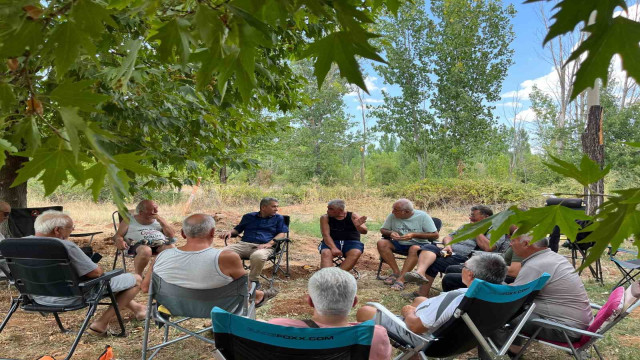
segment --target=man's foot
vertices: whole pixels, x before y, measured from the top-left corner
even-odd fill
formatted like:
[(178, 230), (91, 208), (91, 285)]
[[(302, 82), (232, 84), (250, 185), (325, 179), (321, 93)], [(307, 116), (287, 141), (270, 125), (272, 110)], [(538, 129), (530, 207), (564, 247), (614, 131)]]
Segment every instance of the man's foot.
[(406, 273), (404, 277), (405, 281), (409, 283), (415, 283), (419, 285), (427, 284), (429, 281), (428, 279), (417, 272), (416, 271), (413, 271)]
[(392, 285), (396, 282), (398, 277), (399, 277), (399, 274), (392, 274), (388, 276), (383, 280), (384, 284), (388, 285)]
[(84, 332), (92, 336), (99, 337), (107, 337), (108, 335), (108, 334), (107, 330), (101, 331), (103, 332), (93, 329), (90, 325)]
[(261, 301), (255, 304), (255, 307), (258, 308), (264, 305), (270, 299), (274, 297), (279, 293), (278, 289), (272, 287), (264, 291), (264, 293), (263, 297)]
[(405, 286), (404, 283), (403, 283), (399, 281), (395, 281), (391, 287), (391, 289), (398, 291), (400, 291), (404, 290)]

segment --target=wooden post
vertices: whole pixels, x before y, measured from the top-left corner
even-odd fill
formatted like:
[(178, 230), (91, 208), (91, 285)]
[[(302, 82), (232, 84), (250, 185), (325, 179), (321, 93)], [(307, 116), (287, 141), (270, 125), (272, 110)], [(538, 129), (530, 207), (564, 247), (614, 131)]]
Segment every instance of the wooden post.
[[(601, 169), (604, 168), (604, 155), (603, 132), (603, 108), (598, 105), (592, 105), (589, 109), (587, 124), (584, 132), (581, 137), (583, 152), (592, 160), (599, 164)], [(597, 208), (603, 203), (603, 196), (599, 195), (594, 196), (591, 194), (604, 194), (604, 180), (600, 179), (598, 182), (591, 184), (585, 188), (586, 200), (586, 213), (589, 215), (594, 215)]]

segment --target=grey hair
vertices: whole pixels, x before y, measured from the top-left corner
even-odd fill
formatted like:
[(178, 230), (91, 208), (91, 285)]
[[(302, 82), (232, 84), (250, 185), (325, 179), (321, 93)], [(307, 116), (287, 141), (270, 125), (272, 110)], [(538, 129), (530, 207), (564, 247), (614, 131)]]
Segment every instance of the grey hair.
[(206, 236), (211, 230), (215, 228), (215, 221), (213, 217), (209, 215), (203, 214), (194, 214), (184, 219), (182, 223), (182, 230), (187, 237), (195, 238), (202, 237)]
[(354, 277), (349, 273), (337, 267), (328, 267), (318, 271), (309, 279), (308, 286), (309, 294), (318, 313), (322, 315), (344, 316), (347, 317), (353, 305), (357, 290), (357, 283)]
[(483, 205), (476, 205), (471, 208), (471, 212), (475, 211), (479, 211), (479, 212), (487, 217), (491, 216), (493, 215), (493, 211), (487, 206)]
[(507, 266), (503, 257), (498, 254), (489, 253), (487, 254), (480, 254), (472, 256), (465, 264), (468, 269), (473, 272), (474, 278), (480, 279), (495, 284), (501, 284), (504, 280), (507, 274)]
[(328, 202), (328, 206), (330, 206), (338, 208), (344, 210), (346, 206), (345, 201), (341, 199), (335, 199)]
[(409, 200), (405, 198), (400, 198), (402, 199), (398, 199), (395, 203), (399, 205), (399, 209), (401, 210), (408, 211), (413, 211), (414, 209), (413, 203)]
[(262, 199), (261, 200), (259, 206), (261, 208), (268, 205), (272, 202), (279, 202), (278, 199), (271, 197), (266, 197)]
[(141, 201), (137, 204), (137, 205), (135, 209), (135, 214), (137, 215), (144, 211), (146, 208), (145, 203), (151, 200), (146, 199)]
[(528, 242), (530, 246), (538, 247), (541, 248), (548, 247), (549, 245), (549, 238), (545, 237), (541, 239), (534, 242), (532, 242), (533, 238), (532, 234), (528, 233), (526, 234), (520, 235), (516, 238), (521, 242)]
[(36, 233), (45, 234), (51, 234), (56, 227), (60, 227), (63, 228), (69, 226), (72, 220), (69, 215), (63, 212), (54, 210), (47, 210), (38, 216), (35, 221), (34, 225), (34, 229)]

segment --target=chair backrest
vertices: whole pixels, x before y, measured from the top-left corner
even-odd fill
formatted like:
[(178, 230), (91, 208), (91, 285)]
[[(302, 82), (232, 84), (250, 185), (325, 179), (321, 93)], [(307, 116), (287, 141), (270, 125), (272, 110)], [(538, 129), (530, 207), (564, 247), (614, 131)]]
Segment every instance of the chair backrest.
[(434, 217), (432, 217), (432, 219), (435, 225), (438, 232), (441, 230), (442, 224), (442, 220), (438, 218)]
[(155, 300), (169, 310), (172, 315), (199, 318), (209, 318), (211, 309), (216, 306), (223, 308), (235, 314), (246, 315), (249, 297), (248, 290), (248, 276), (245, 275), (222, 287), (211, 289), (191, 289), (168, 283), (155, 273), (153, 273), (149, 301)]
[[(624, 294), (625, 290), (624, 287), (617, 287), (610, 295), (607, 301), (598, 311), (594, 319), (586, 330), (587, 331), (595, 333), (604, 333), (610, 326), (603, 327), (603, 325), (611, 320), (615, 321), (614, 318), (619, 315), (618, 313), (621, 308), (624, 301)], [(581, 346), (591, 340), (590, 336), (583, 335), (576, 346)]]
[(374, 332), (374, 321), (368, 321), (355, 326), (328, 328), (299, 328), (276, 325), (237, 316), (216, 307), (211, 311), (211, 315), (216, 346), (226, 359), (251, 359), (284, 360), (302, 359), (306, 360), (327, 359), (341, 359), (364, 360), (368, 359)]
[(63, 211), (63, 206), (48, 206), (50, 207), (26, 208), (12, 208), (8, 221), (9, 231), (12, 238), (17, 238), (34, 235), (35, 234), (34, 225), (35, 219), (43, 212), (49, 210)]
[(0, 251), (5, 259), (16, 286), (22, 295), (33, 295), (63, 297), (82, 297), (83, 293), (78, 285), (79, 278), (71, 264), (67, 250), (61, 239), (30, 237), (18, 239), (11, 238), (0, 241)]
[[(125, 219), (123, 217), (118, 210), (117, 210), (112, 213), (112, 220), (114, 228), (114, 231), (117, 232), (119, 224)], [(129, 213), (132, 217), (135, 212), (133, 211), (135, 210), (130, 209), (129, 208)]]
[(544, 273), (541, 277), (526, 284), (515, 286), (492, 284), (482, 280), (475, 279), (467, 291), (464, 298), (458, 307), (457, 314), (435, 331), (432, 335), (436, 340), (430, 342), (424, 351), (428, 357), (448, 357), (463, 353), (477, 346), (478, 342), (469, 328), (460, 316), (461, 313), (466, 313), (471, 319), (482, 335), (488, 335), (504, 325), (524, 311), (526, 307), (532, 303), (535, 296), (543, 287), (551, 276)]

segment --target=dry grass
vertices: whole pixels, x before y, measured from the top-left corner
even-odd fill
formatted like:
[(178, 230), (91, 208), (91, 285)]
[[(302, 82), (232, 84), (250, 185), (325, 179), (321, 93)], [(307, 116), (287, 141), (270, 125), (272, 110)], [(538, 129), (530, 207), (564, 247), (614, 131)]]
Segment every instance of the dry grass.
[[(0, 336), (0, 358), (31, 359), (47, 354), (62, 358), (73, 340), (74, 334), (60, 334), (52, 316), (43, 317), (37, 314), (28, 314), (18, 310)], [(291, 277), (275, 283), (282, 290), (277, 298), (258, 311), (258, 319), (268, 319), (276, 317), (308, 318), (312, 312), (305, 301), (307, 280), (320, 265), (317, 250), (319, 238), (292, 231)], [(397, 313), (408, 301), (374, 278), (378, 263), (375, 244), (379, 237), (377, 230), (363, 237), (365, 252), (357, 267), (360, 273), (358, 297), (361, 304), (371, 301), (380, 302)], [(77, 231), (104, 231), (94, 242), (94, 248), (106, 257), (100, 262), (104, 269), (110, 268), (113, 260), (113, 247), (109, 238), (114, 233), (111, 218), (114, 206), (84, 202), (64, 204), (65, 209), (75, 219)], [(73, 359), (96, 359), (107, 344), (113, 345), (117, 359), (134, 359), (140, 357), (143, 323), (132, 319), (130, 313), (124, 312), (128, 334), (126, 338), (111, 337), (106, 339), (84, 336)], [(636, 334), (640, 333), (640, 326), (636, 320), (640, 316), (634, 312), (633, 319), (625, 320), (603, 342), (602, 351), (606, 359), (627, 359), (640, 358), (640, 348)], [(228, 230), (237, 222), (243, 213), (254, 210), (258, 204), (225, 205), (212, 194), (198, 196), (192, 205), (190, 212), (202, 212), (218, 215), (217, 230)], [(391, 208), (392, 200), (372, 197), (359, 198), (356, 193), (348, 202), (349, 209), (368, 217), (371, 224), (382, 224)], [(197, 341), (191, 340), (176, 344), (160, 352), (158, 359), (211, 359), (211, 348)], [(281, 209), (281, 214), (289, 214), (298, 225), (312, 229), (317, 225), (319, 216), (326, 211), (326, 202), (314, 202), (308, 204), (285, 206)], [(582, 275), (592, 300), (601, 303), (605, 300), (610, 288), (619, 276), (616, 270), (603, 258), (606, 286), (602, 287), (593, 282), (587, 272)], [(468, 208), (443, 208), (427, 210), (431, 215), (443, 219), (442, 233), (447, 233), (468, 220)], [(183, 213), (183, 205), (161, 206), (160, 211), (178, 230)], [(532, 359), (543, 358), (556, 359), (567, 358), (563, 353), (538, 346), (534, 346), (525, 358)], [(8, 290), (3, 283), (0, 287), (0, 317), (5, 318), (11, 296), (15, 296), (15, 290)], [(83, 311), (61, 315), (63, 322), (73, 329), (77, 329), (84, 315)], [(151, 337), (154, 342), (160, 339), (160, 331), (154, 329)], [(197, 320), (192, 323), (195, 327), (205, 325), (206, 320)], [(146, 304), (146, 296), (139, 294), (137, 300)], [(45, 202), (34, 202), (29, 205), (52, 205)], [(222, 240), (216, 239), (214, 246), (222, 247)], [(471, 352), (459, 357), (463, 359), (475, 355)], [(416, 289), (408, 285), (406, 291), (410, 292)], [(117, 325), (111, 324), (114, 331)]]

